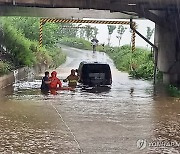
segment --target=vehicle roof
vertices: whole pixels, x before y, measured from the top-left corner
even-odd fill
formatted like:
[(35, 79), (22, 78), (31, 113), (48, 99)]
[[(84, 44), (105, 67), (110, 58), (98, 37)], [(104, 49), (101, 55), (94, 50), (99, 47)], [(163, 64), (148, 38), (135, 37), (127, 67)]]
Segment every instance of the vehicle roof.
[(82, 61), (81, 64), (101, 64), (110, 65), (104, 62), (92, 62)]

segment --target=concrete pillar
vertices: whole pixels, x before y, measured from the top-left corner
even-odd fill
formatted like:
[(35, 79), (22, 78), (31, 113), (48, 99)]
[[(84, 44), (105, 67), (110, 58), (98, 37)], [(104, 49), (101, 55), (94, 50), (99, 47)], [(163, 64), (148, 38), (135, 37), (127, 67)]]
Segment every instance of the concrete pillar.
[(163, 73), (163, 82), (166, 84), (171, 84), (176, 85), (178, 82), (178, 74), (172, 73), (174, 74), (167, 73)]
[(180, 31), (178, 27), (180, 27), (180, 21), (180, 19), (177, 18), (179, 21), (173, 22), (174, 20), (172, 17), (172, 16), (168, 18), (168, 17), (166, 14), (166, 12), (158, 12), (157, 14), (162, 17), (166, 18), (168, 22), (167, 23), (171, 28), (172, 26), (172, 30), (162, 27), (156, 24), (155, 29), (155, 44), (158, 48), (158, 68), (162, 73), (163, 71), (163, 82), (166, 84), (176, 84), (180, 83)]

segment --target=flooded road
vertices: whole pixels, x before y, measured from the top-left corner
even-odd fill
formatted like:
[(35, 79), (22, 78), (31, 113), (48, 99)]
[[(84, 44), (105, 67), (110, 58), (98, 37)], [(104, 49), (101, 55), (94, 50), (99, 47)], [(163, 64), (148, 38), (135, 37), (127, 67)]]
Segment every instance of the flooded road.
[[(100, 61), (107, 62), (111, 66), (113, 81), (111, 89), (97, 89), (83, 90), (79, 87), (74, 91), (58, 91), (58, 95), (42, 95), (39, 89), (41, 82), (41, 76), (29, 79), (29, 81), (18, 81), (13, 87), (3, 91), (0, 100), (0, 153), (7, 154), (18, 153), (56, 153), (61, 154), (65, 153), (72, 154), (80, 153), (91, 154), (143, 154), (147, 153), (152, 154), (178, 154), (180, 150), (180, 103), (179, 99), (169, 97), (158, 92), (154, 93), (154, 89), (152, 82), (140, 80), (129, 79), (128, 74), (120, 72), (115, 68), (111, 59), (103, 53), (94, 53), (73, 48), (63, 47), (63, 49), (68, 55), (66, 63), (56, 69), (59, 78), (64, 79), (69, 75), (72, 68), (76, 69), (81, 61)], [(130, 92), (133, 87), (133, 93)]]

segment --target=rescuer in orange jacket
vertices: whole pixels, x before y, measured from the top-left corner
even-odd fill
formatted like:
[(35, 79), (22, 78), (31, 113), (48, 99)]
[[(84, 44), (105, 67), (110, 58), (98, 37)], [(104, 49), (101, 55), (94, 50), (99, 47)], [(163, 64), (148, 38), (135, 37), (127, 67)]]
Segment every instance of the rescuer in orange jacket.
[[(51, 81), (49, 85), (49, 88), (52, 89), (58, 90), (59, 89), (62, 87), (62, 84), (59, 78), (55, 77), (57, 76), (57, 72), (55, 71), (54, 70), (51, 74), (51, 77), (48, 79)], [(59, 86), (58, 87), (58, 85), (59, 85)]]
[(51, 81), (49, 85), (49, 87), (51, 94), (55, 94), (53, 95), (57, 94), (57, 90), (72, 90), (72, 88), (70, 87), (62, 87), (62, 84), (59, 78), (55, 77), (57, 76), (57, 72), (55, 71), (54, 70), (51, 74), (51, 78), (50, 76), (49, 81)]

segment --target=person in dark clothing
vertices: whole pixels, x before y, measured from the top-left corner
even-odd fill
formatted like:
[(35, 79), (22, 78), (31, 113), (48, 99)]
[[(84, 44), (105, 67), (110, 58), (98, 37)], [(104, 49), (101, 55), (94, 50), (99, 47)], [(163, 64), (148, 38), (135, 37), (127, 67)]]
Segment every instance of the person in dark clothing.
[(95, 38), (94, 38), (91, 40), (93, 48), (93, 54), (96, 50), (96, 46), (97, 46), (99, 41)]
[(41, 90), (43, 93), (48, 93), (49, 89), (49, 83), (50, 85), (49, 76), (49, 72), (47, 71), (46, 70), (45, 75), (42, 79)]

